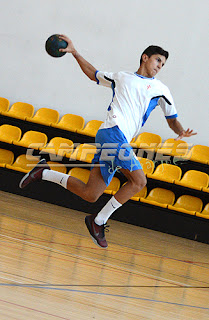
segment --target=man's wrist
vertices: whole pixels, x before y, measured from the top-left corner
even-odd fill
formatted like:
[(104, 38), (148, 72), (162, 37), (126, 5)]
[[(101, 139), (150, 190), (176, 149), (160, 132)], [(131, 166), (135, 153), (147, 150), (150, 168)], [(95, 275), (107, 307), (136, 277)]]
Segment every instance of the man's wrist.
[(74, 58), (78, 58), (79, 56), (79, 52), (78, 54), (77, 50), (74, 50), (72, 53), (72, 56), (73, 54)]

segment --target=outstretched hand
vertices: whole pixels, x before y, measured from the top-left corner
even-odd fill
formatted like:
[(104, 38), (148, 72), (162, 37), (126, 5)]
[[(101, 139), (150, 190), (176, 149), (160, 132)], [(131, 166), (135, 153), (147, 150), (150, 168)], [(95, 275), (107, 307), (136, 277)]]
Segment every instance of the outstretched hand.
[(193, 133), (193, 130), (190, 130), (189, 128), (185, 131), (183, 130), (180, 134), (175, 140), (180, 140), (185, 137), (190, 137), (197, 134), (198, 133)]
[(60, 52), (63, 52), (72, 53), (72, 54), (76, 52), (76, 51), (71, 39), (70, 39), (65, 35), (59, 35), (59, 38), (67, 42), (68, 44), (66, 48), (64, 49), (59, 49)]

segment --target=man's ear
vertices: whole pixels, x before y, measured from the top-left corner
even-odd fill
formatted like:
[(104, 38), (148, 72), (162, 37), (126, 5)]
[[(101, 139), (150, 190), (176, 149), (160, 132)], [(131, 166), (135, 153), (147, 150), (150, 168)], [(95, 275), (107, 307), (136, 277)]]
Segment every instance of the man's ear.
[(148, 55), (144, 54), (142, 56), (142, 60), (143, 62), (147, 62), (148, 58), (149, 59)]

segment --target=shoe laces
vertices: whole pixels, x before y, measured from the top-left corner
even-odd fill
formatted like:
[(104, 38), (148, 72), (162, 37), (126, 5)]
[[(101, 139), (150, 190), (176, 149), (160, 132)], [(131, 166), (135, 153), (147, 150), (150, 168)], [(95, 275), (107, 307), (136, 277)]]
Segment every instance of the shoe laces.
[(110, 226), (109, 225), (105, 224), (101, 226), (100, 231), (100, 237), (103, 238), (105, 237), (105, 232), (109, 232), (109, 229), (106, 229)]

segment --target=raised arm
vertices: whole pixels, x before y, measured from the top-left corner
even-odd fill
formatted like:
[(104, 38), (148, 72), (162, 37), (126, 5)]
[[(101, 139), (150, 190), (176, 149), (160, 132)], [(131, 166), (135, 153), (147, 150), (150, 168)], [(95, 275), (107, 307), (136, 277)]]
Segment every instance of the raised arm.
[(193, 130), (190, 130), (189, 128), (185, 131), (182, 126), (180, 122), (175, 118), (169, 118), (171, 119), (167, 119), (167, 120), (169, 127), (179, 136), (174, 140), (179, 140), (185, 137), (190, 137), (197, 134), (198, 133), (193, 133)]
[(72, 54), (77, 61), (79, 65), (82, 70), (87, 76), (89, 78), (94, 81), (96, 81), (95, 74), (95, 73), (97, 69), (95, 68), (78, 53), (73, 44), (71, 39), (64, 35), (60, 35), (60, 39), (62, 39), (68, 43), (68, 46), (64, 49), (60, 49), (61, 52), (67, 52)]

